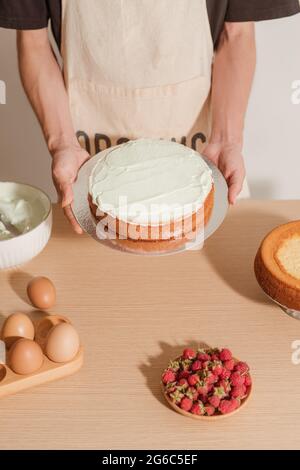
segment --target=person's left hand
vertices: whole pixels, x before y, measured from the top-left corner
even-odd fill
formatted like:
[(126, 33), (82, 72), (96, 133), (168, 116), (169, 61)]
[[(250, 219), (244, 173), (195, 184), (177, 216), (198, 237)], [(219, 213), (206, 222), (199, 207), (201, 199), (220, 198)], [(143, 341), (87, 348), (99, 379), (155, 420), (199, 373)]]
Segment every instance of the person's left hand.
[(244, 160), (242, 154), (242, 144), (209, 143), (201, 153), (210, 160), (219, 168), (227, 182), (228, 186), (228, 198), (230, 204), (235, 204), (237, 197), (241, 191), (245, 177), (245, 169)]

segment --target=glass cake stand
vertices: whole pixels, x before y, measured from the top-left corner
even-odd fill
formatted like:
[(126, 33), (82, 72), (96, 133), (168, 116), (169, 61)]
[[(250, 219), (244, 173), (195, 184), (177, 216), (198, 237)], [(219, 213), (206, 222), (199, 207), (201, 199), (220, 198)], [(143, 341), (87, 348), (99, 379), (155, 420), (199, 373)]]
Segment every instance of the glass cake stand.
[(268, 298), (274, 303), (278, 306), (289, 316), (295, 319), (300, 320), (300, 311), (298, 310), (291, 309), (283, 305), (274, 299), (270, 296), (264, 291), (263, 291)]

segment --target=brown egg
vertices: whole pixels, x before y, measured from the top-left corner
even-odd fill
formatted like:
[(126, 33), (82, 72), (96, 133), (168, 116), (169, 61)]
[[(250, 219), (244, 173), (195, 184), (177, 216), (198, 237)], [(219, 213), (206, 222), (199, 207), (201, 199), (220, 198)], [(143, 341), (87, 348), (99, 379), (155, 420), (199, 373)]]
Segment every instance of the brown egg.
[(49, 359), (55, 362), (61, 363), (71, 361), (76, 355), (78, 351), (80, 346), (80, 342), (78, 334), (72, 324), (66, 323), (60, 323), (52, 328), (49, 333), (47, 339), (46, 343), (45, 352)]
[(44, 352), (45, 348), (45, 347), (50, 330), (55, 326), (61, 323), (70, 323), (70, 321), (65, 317), (58, 315), (47, 315), (38, 322), (35, 326), (35, 340), (41, 347)]
[(30, 281), (27, 287), (27, 293), (30, 301), (34, 307), (41, 309), (48, 309), (53, 307), (55, 303), (56, 299), (56, 293), (55, 288), (51, 280), (45, 277), (36, 277)]
[(3, 326), (2, 330), (1, 337), (6, 343), (7, 347), (11, 346), (13, 342), (20, 338), (33, 339), (35, 333), (33, 324), (30, 318), (26, 315), (22, 313), (16, 313), (9, 316), (6, 320)]
[(25, 375), (32, 374), (41, 368), (44, 358), (41, 347), (34, 341), (27, 339), (18, 339), (12, 346), (9, 352), (8, 362), (9, 366), (14, 372), (18, 374)]

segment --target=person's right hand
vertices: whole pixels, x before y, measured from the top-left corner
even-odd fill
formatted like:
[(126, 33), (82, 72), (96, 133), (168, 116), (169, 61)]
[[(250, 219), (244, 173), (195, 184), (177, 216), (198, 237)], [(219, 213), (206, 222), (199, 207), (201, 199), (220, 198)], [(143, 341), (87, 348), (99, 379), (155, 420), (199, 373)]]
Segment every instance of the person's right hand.
[(72, 186), (76, 179), (80, 168), (86, 160), (88, 160), (90, 156), (87, 152), (78, 145), (72, 146), (67, 146), (53, 152), (52, 153), (52, 173), (53, 181), (57, 191), (62, 207), (67, 218), (71, 224), (74, 230), (78, 234), (82, 234), (82, 230), (75, 218), (71, 206), (73, 199), (73, 191)]

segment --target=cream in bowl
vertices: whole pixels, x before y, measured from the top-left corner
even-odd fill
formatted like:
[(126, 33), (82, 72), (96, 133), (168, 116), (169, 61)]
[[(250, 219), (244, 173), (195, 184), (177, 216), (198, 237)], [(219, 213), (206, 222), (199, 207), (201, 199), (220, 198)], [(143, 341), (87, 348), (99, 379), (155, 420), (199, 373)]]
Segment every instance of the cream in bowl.
[(50, 238), (52, 226), (52, 211), (50, 199), (43, 191), (30, 185), (11, 182), (0, 182), (0, 269), (4, 269), (14, 267), (29, 261), (42, 251)]

